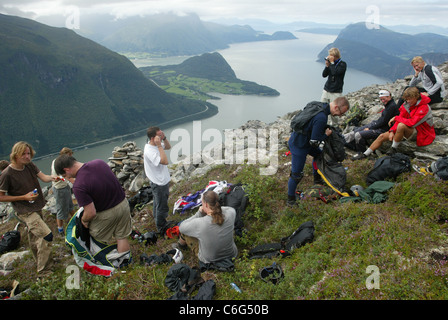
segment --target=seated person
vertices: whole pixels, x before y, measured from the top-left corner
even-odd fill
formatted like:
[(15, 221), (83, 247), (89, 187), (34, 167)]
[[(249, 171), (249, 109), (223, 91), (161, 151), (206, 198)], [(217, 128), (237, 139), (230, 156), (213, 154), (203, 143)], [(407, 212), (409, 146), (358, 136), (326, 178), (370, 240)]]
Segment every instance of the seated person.
[(221, 207), (219, 201), (219, 196), (212, 190), (208, 190), (202, 196), (202, 205), (196, 214), (180, 223), (179, 228), (181, 235), (179, 242), (180, 247), (188, 245), (203, 264), (209, 264), (237, 257), (238, 251), (233, 236), (236, 213), (235, 209), (228, 207)]
[[(446, 94), (446, 92), (441, 72), (436, 67), (426, 64), (422, 57), (417, 56), (412, 59), (411, 64), (414, 69), (415, 73), (409, 84), (409, 88), (415, 86), (421, 82), (424, 88), (418, 88), (423, 95), (427, 95), (431, 99), (429, 105), (442, 102)], [(401, 105), (403, 102), (400, 98), (398, 105)]]
[(389, 130), (389, 120), (399, 114), (399, 108), (396, 104), (394, 100), (391, 96), (391, 93), (387, 90), (379, 90), (379, 98), (385, 107), (382, 111), (379, 118), (363, 126), (354, 128), (354, 131), (348, 133), (344, 135), (346, 142), (346, 147), (360, 152), (364, 152), (367, 149), (366, 142), (369, 139), (375, 139), (381, 134)]
[(392, 141), (392, 146), (388, 153), (389, 154), (397, 153), (396, 151), (403, 138), (410, 139), (416, 134), (416, 143), (418, 147), (431, 144), (435, 138), (435, 132), (432, 120), (432, 113), (428, 103), (431, 101), (429, 97), (420, 93), (416, 87), (411, 87), (406, 89), (402, 98), (406, 101), (400, 108), (400, 114), (389, 121), (389, 125), (394, 123), (390, 130), (380, 135), (364, 153), (360, 153), (351, 158), (353, 160), (357, 160), (366, 158), (382, 145), (385, 141)]

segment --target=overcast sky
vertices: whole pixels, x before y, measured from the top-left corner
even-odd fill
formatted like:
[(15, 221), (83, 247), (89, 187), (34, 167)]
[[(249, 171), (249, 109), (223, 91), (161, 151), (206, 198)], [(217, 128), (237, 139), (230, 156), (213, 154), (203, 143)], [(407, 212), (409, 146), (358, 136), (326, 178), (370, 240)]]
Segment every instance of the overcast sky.
[(171, 0), (148, 0), (142, 1), (102, 0), (0, 0), (0, 13), (32, 18), (54, 15), (67, 15), (75, 9), (82, 14), (87, 13), (110, 13), (120, 18), (135, 15), (147, 15), (166, 12), (174, 12), (180, 14), (193, 12), (199, 15), (202, 20), (212, 20), (225, 18), (256, 19), (263, 19), (278, 23), (298, 21), (310, 21), (335, 24), (346, 24), (354, 22), (368, 21), (387, 26), (402, 24), (415, 25), (425, 25), (429, 24), (448, 27), (448, 1), (431, 0), (372, 0), (368, 1), (358, 0), (327, 1), (321, 0)]

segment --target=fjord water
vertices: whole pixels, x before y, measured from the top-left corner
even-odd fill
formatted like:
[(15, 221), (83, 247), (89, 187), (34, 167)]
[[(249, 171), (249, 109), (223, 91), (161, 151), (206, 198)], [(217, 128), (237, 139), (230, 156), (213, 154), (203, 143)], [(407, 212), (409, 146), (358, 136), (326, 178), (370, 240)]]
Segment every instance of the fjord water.
[[(218, 94), (212, 94), (221, 99), (208, 101), (218, 107), (219, 113), (214, 116), (196, 123), (196, 132), (199, 124), (202, 132), (208, 129), (216, 129), (221, 132), (226, 129), (236, 129), (249, 120), (260, 120), (267, 123), (275, 121), (277, 117), (302, 108), (310, 101), (320, 99), (324, 84), (326, 79), (321, 76), (324, 66), (323, 61), (316, 61), (318, 53), (328, 44), (334, 41), (336, 36), (320, 35), (296, 32), (296, 40), (254, 42), (248, 43), (234, 44), (230, 48), (219, 51), (235, 72), (237, 77), (242, 80), (252, 81), (275, 89), (280, 92), (280, 96), (274, 97), (244, 96), (237, 96)], [(110, 157), (114, 147), (119, 146), (128, 141), (135, 141), (142, 150), (147, 140), (145, 132), (141, 132), (138, 136), (115, 140), (102, 144), (76, 150), (74, 155), (80, 162), (85, 162), (95, 159), (102, 159), (106, 161)], [(345, 78), (344, 93), (352, 92), (373, 84), (384, 84), (388, 80), (350, 69), (350, 61), (346, 61), (349, 66)], [(161, 126), (168, 138), (175, 129), (185, 129), (193, 139), (193, 121), (172, 127)], [(50, 167), (53, 157), (35, 160), (40, 170), (46, 173), (50, 173)], [(166, 64), (177, 64), (182, 62), (177, 56), (171, 63), (169, 59), (147, 61), (147, 65)], [(190, 152), (199, 151), (200, 147), (193, 149), (192, 142)], [(143, 66), (141, 62), (133, 62), (139, 67)], [(210, 144), (205, 140), (204, 144)]]

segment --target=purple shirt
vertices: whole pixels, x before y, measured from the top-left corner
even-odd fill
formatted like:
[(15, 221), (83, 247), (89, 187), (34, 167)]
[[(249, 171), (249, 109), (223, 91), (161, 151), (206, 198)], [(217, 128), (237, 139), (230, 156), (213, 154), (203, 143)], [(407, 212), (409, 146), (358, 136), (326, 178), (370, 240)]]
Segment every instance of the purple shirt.
[(125, 199), (125, 194), (123, 189), (115, 175), (107, 164), (102, 160), (93, 160), (86, 163), (78, 170), (75, 182), (73, 186), (73, 191), (80, 207), (85, 206), (93, 202), (98, 213), (114, 207), (120, 203)]

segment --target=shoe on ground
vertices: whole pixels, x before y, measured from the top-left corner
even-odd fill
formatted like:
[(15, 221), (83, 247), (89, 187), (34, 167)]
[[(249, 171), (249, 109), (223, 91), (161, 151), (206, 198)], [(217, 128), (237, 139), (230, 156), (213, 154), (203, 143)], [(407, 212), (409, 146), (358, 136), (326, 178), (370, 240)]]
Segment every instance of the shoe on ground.
[(368, 156), (363, 153), (359, 153), (357, 154), (350, 159), (353, 161), (369, 158), (368, 157)]
[(288, 195), (287, 205), (290, 207), (296, 206), (297, 204), (297, 200), (295, 196), (293, 197)]
[(429, 171), (427, 167), (420, 167), (416, 165), (413, 165), (413, 169), (418, 173), (425, 176), (428, 175), (433, 175), (433, 173)]

